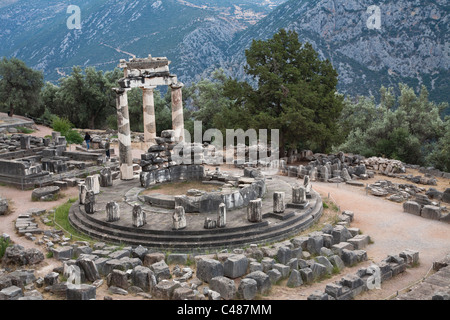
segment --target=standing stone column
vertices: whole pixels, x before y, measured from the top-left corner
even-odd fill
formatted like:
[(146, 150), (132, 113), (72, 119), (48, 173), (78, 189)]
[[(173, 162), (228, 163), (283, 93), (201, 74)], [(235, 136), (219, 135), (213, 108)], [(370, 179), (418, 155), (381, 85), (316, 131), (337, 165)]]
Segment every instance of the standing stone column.
[(304, 182), (303, 184), (306, 190), (306, 193), (309, 194), (311, 190), (311, 186), (312, 188), (310, 181), (311, 180), (309, 176), (305, 176), (304, 178)]
[(301, 204), (305, 202), (306, 200), (306, 189), (304, 186), (296, 185), (292, 187), (292, 203), (297, 204)]
[(132, 223), (134, 227), (138, 227), (138, 228), (146, 224), (146, 215), (144, 211), (142, 209), (140, 205), (134, 205), (132, 212)]
[(247, 218), (249, 222), (261, 222), (262, 220), (262, 199), (259, 198), (255, 200), (250, 200), (250, 201), (247, 208)]
[(285, 210), (285, 193), (283, 192), (274, 192), (273, 197), (273, 209), (274, 213), (283, 213)]
[(100, 175), (96, 174), (93, 175), (89, 176), (87, 176), (85, 181), (86, 187), (88, 191), (93, 191), (95, 195), (100, 193)]
[(185, 86), (181, 83), (170, 85), (171, 89), (172, 111), (172, 127), (175, 132), (175, 137), (176, 141), (184, 141), (184, 117), (183, 113), (182, 94), (182, 87)]
[(85, 184), (80, 184), (79, 187), (79, 204), (85, 204), (86, 195), (88, 190)]
[(222, 202), (219, 206), (218, 212), (217, 227), (222, 228), (226, 226), (226, 205), (223, 203)]
[(114, 201), (110, 202), (109, 201), (106, 205), (106, 217), (107, 215), (106, 221), (108, 222), (112, 222), (120, 220), (120, 208), (118, 203)]
[(105, 168), (103, 168), (100, 172), (100, 187), (108, 187), (113, 186), (113, 182), (112, 177), (111, 168), (107, 167)]
[(95, 196), (93, 191), (87, 191), (85, 199), (84, 208), (85, 206), (85, 212), (88, 214), (93, 214), (95, 211)]
[(156, 87), (151, 86), (151, 87), (142, 87), (143, 95), (143, 118), (144, 138), (144, 142), (146, 145), (146, 150), (152, 145), (156, 144), (155, 137), (156, 139), (156, 120), (155, 115), (154, 96), (153, 94)]
[(187, 225), (184, 207), (180, 206), (176, 206), (175, 209), (175, 211), (173, 215), (173, 229), (176, 230), (184, 229)]
[(122, 180), (133, 180), (133, 169), (130, 126), (128, 106), (127, 91), (121, 88), (117, 88), (113, 90), (116, 92), (116, 101), (117, 115), (118, 129), (119, 151), (119, 161), (121, 177)]

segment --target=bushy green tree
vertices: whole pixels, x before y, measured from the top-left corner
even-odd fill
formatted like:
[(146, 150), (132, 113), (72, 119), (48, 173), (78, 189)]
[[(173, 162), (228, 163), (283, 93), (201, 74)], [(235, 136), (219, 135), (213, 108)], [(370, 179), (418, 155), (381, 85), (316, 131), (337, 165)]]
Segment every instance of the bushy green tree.
[(69, 76), (61, 78), (59, 82), (59, 88), (56, 90), (49, 85), (45, 87), (41, 95), (48, 96), (45, 100), (45, 105), (52, 113), (62, 117), (67, 117), (77, 128), (88, 128), (93, 129), (105, 126), (107, 117), (115, 112), (115, 94), (112, 90), (113, 87), (117, 87), (117, 81), (122, 75), (119, 69), (107, 72), (99, 71), (92, 67), (88, 67), (83, 70), (79, 67), (73, 67), (72, 72)]
[(42, 72), (34, 70), (26, 66), (24, 62), (16, 58), (7, 59), (5, 56), (0, 62), (0, 107), (11, 116), (15, 113), (22, 115), (30, 115), (34, 116), (42, 112), (40, 101), (40, 92), (43, 85), (43, 76)]
[(442, 137), (432, 146), (430, 154), (426, 157), (427, 163), (429, 165), (446, 172), (450, 172), (450, 116), (447, 116), (445, 121), (444, 128), (444, 133)]
[(429, 101), (427, 88), (422, 86), (418, 96), (413, 89), (404, 84), (399, 84), (400, 95), (396, 97), (393, 88), (380, 88), (381, 98), (378, 106), (373, 99), (360, 97), (357, 102), (346, 100), (339, 122), (341, 130), (341, 136), (345, 137), (345, 142), (337, 147), (335, 151), (351, 152), (368, 156), (382, 156), (401, 160), (407, 163), (425, 165), (430, 152), (434, 149), (436, 158), (440, 157), (435, 149), (444, 135), (445, 130), (444, 123), (440, 115), (447, 106), (447, 103), (436, 104)]
[(328, 60), (320, 60), (317, 53), (309, 43), (299, 43), (297, 32), (281, 29), (273, 38), (266, 40), (254, 40), (249, 49), (245, 51), (247, 62), (246, 71), (257, 83), (256, 89), (246, 82), (228, 81), (225, 93), (234, 103), (234, 112), (239, 112), (238, 116), (242, 119), (238, 124), (244, 124), (246, 128), (263, 129), (279, 129), (280, 145), (280, 155), (283, 156), (285, 149), (289, 150), (300, 145), (312, 148), (318, 151), (326, 152), (338, 140), (336, 120), (339, 116), (342, 109), (342, 97), (336, 93), (337, 73)]
[(220, 119), (223, 118), (225, 110), (228, 110), (231, 106), (231, 100), (226, 97), (224, 93), (226, 83), (228, 79), (223, 69), (216, 69), (211, 74), (210, 79), (203, 79), (198, 82), (194, 83), (189, 87), (186, 90), (187, 97), (191, 99), (190, 103), (192, 107), (192, 117), (197, 121), (202, 121), (202, 127), (204, 131), (211, 128), (218, 128), (217, 124), (220, 123)]

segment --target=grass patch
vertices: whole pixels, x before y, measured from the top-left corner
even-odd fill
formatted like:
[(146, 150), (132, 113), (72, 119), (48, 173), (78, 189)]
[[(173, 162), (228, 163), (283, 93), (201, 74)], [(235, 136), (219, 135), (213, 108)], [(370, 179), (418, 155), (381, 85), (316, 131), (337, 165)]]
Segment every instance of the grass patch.
[(60, 227), (66, 232), (80, 240), (91, 242), (95, 242), (93, 239), (79, 232), (74, 228), (71, 225), (68, 218), (68, 214), (71, 206), (79, 199), (76, 198), (72, 198), (65, 203), (55, 209), (55, 215), (54, 213), (55, 221), (55, 227)]
[(10, 246), (11, 244), (9, 239), (6, 239), (2, 237), (0, 237), (0, 259), (4, 256), (6, 249), (6, 248)]
[(21, 126), (19, 126), (15, 128), (17, 129), (19, 133), (29, 134), (35, 132), (35, 130), (25, 127)]
[(53, 251), (51, 250), (47, 252), (46, 257), (47, 258), (52, 258), (53, 256)]
[(340, 272), (340, 271), (339, 267), (335, 266), (333, 266), (332, 273), (334, 275), (341, 273)]

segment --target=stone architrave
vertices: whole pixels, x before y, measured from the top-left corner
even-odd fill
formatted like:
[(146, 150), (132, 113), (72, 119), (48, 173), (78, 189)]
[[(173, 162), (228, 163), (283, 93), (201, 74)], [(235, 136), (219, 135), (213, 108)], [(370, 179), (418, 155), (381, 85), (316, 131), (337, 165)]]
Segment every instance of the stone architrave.
[(292, 187), (292, 203), (297, 204), (301, 204), (305, 202), (306, 200), (306, 189), (304, 186), (294, 185), (296, 186)]
[(79, 187), (79, 204), (85, 204), (86, 194), (88, 190), (87, 189), (85, 184), (80, 184)]
[(114, 201), (110, 202), (109, 201), (106, 205), (106, 218), (107, 222), (112, 222), (120, 220), (120, 209), (119, 204)]
[(262, 199), (259, 198), (255, 200), (250, 200), (247, 209), (247, 218), (249, 222), (261, 222), (262, 220)]
[(132, 156), (131, 139), (130, 122), (128, 106), (127, 91), (126, 89), (121, 88), (119, 89), (114, 89), (116, 93), (116, 101), (117, 115), (118, 129), (119, 151), (119, 160), (121, 179), (124, 180), (133, 180), (133, 165)]
[(85, 208), (85, 212), (88, 214), (93, 214), (95, 211), (94, 207), (95, 205), (95, 195), (93, 191), (87, 191), (84, 204)]
[(143, 113), (144, 141), (148, 149), (152, 145), (156, 144), (156, 123), (154, 101), (154, 97), (153, 93), (156, 86), (150, 87), (142, 87), (143, 95)]
[(173, 215), (173, 229), (176, 230), (184, 229), (187, 225), (184, 207), (180, 206), (176, 206), (178, 207), (175, 207), (175, 211)]
[(138, 228), (143, 226), (147, 223), (146, 220), (146, 214), (142, 209), (140, 205), (134, 205), (132, 212), (132, 223), (134, 227), (138, 227)]
[(220, 228), (224, 228), (226, 225), (226, 205), (223, 203), (222, 203), (219, 205), (218, 212), (217, 227)]
[(183, 113), (182, 94), (182, 90), (183, 84), (179, 82), (170, 86), (171, 88), (172, 112), (172, 127), (175, 132), (175, 140), (179, 142), (184, 141), (184, 117)]
[(283, 192), (274, 192), (273, 197), (273, 212), (276, 213), (284, 213), (285, 209), (285, 193)]

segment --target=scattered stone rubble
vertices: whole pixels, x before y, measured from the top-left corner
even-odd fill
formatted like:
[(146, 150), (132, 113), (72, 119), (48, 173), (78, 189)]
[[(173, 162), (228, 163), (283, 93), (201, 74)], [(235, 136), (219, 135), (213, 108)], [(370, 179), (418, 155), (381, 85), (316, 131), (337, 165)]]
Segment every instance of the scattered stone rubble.
[[(99, 171), (106, 162), (105, 149), (98, 149), (94, 152), (83, 149), (75, 151), (67, 151), (66, 147), (67, 143), (65, 137), (61, 136), (59, 132), (52, 132), (52, 137), (41, 138), (28, 135), (14, 134), (10, 137), (0, 133), (0, 181), (12, 185), (23, 188), (31, 188), (49, 186), (58, 186), (62, 188), (73, 185), (73, 179), (81, 177), (92, 172)], [(118, 171), (118, 166), (116, 165), (111, 167)], [(111, 158), (111, 166), (116, 158)]]
[(397, 184), (387, 180), (379, 180), (374, 183), (367, 186), (368, 192), (372, 195), (382, 197), (387, 197), (387, 199), (392, 201), (401, 203), (402, 202), (409, 199), (417, 194), (422, 193), (427, 189), (419, 187), (412, 184)]
[[(140, 176), (141, 186), (145, 188), (158, 183), (191, 179), (192, 180), (200, 180), (204, 177), (203, 156), (203, 149), (202, 145), (192, 144), (190, 155), (180, 155), (185, 157), (183, 160), (183, 165), (178, 164), (173, 158), (174, 147), (178, 145), (175, 139), (175, 134), (174, 130), (166, 130), (161, 132), (161, 136), (155, 139), (158, 144), (150, 146), (147, 153), (141, 155), (140, 165), (142, 169)], [(187, 157), (192, 161), (186, 161)]]
[[(317, 290), (308, 297), (308, 300), (351, 300), (361, 293), (374, 288), (376, 284), (374, 268), (370, 266), (367, 268), (361, 268), (354, 274), (349, 274), (345, 276), (340, 280), (326, 285), (324, 292)], [(405, 271), (407, 267), (413, 267), (417, 265), (419, 261), (419, 252), (411, 250), (406, 250), (397, 255), (390, 255), (385, 259), (380, 262), (377, 266), (380, 272), (379, 277), (380, 285), (384, 282), (392, 278)]]
[[(355, 180), (365, 180), (372, 177), (376, 173), (392, 177), (396, 177), (405, 179), (417, 184), (432, 185), (436, 185), (437, 182), (436, 177), (450, 178), (450, 173), (445, 173), (433, 168), (419, 168), (419, 171), (425, 173), (425, 176), (421, 176), (405, 175), (407, 165), (398, 160), (388, 159), (380, 157), (374, 157), (366, 158), (359, 155), (345, 154), (341, 152), (327, 155), (323, 154), (314, 154), (310, 151), (302, 151), (301, 153), (295, 154), (289, 158), (285, 158), (280, 161), (280, 167), (282, 171), (290, 176), (297, 176), (301, 178), (308, 174), (312, 181), (323, 181), (333, 183), (340, 183), (344, 182), (350, 184), (364, 186)], [(292, 166), (286, 165), (293, 162), (309, 160), (309, 165)], [(412, 167), (418, 168), (418, 166), (407, 166)]]
[(433, 270), (436, 272), (430, 276), (426, 277), (423, 281), (409, 289), (408, 292), (401, 294), (394, 299), (397, 300), (450, 300), (450, 255), (448, 255), (441, 260), (433, 262)]
[[(259, 295), (268, 295), (273, 285), (282, 283), (293, 288), (321, 280), (367, 259), (367, 254), (364, 249), (370, 242), (370, 236), (360, 234), (359, 229), (350, 227), (354, 214), (350, 211), (344, 211), (339, 217), (339, 222), (334, 226), (326, 224), (322, 230), (269, 246), (260, 247), (253, 245), (245, 249), (224, 250), (215, 254), (199, 255), (193, 254), (153, 252), (142, 246), (132, 247), (121, 247), (98, 242), (91, 246), (88, 242), (78, 241), (71, 244), (58, 231), (45, 231), (41, 239), (32, 239), (37, 243), (42, 245), (62, 264), (43, 278), (36, 279), (34, 275), (30, 276), (29, 290), (19, 287), (22, 291), (10, 286), (3, 286), (0, 290), (9, 289), (0, 294), (3, 299), (14, 299), (23, 298), (31, 294), (33, 288), (40, 288), (43, 294), (51, 294), (64, 299), (83, 300), (96, 299), (96, 288), (106, 283), (110, 294), (128, 295), (133, 294), (144, 298), (201, 300), (236, 299), (253, 300)], [(26, 251), (18, 245), (8, 250), (7, 261), (11, 261), (12, 256), (22, 257)], [(61, 280), (69, 278), (78, 267), (81, 283), (77, 286)], [(32, 259), (24, 260), (30, 263), (38, 263), (43, 260), (43, 254), (33, 251)], [(196, 266), (196, 272), (189, 266), (193, 262)], [(10, 255), (17, 250), (23, 254)], [(47, 215), (40, 213), (41, 219), (45, 219)], [(14, 262), (23, 261), (18, 257)], [(1, 284), (4, 276), (0, 275)]]
[(450, 213), (447, 212), (447, 208), (439, 205), (439, 203), (430, 200), (426, 195), (417, 194), (414, 200), (410, 200), (403, 203), (403, 210), (408, 213), (423, 217), (423, 218), (442, 221), (445, 222), (450, 223)]
[(6, 199), (0, 197), (0, 216), (3, 215), (7, 214), (7, 213), (9, 209), (9, 201)]

